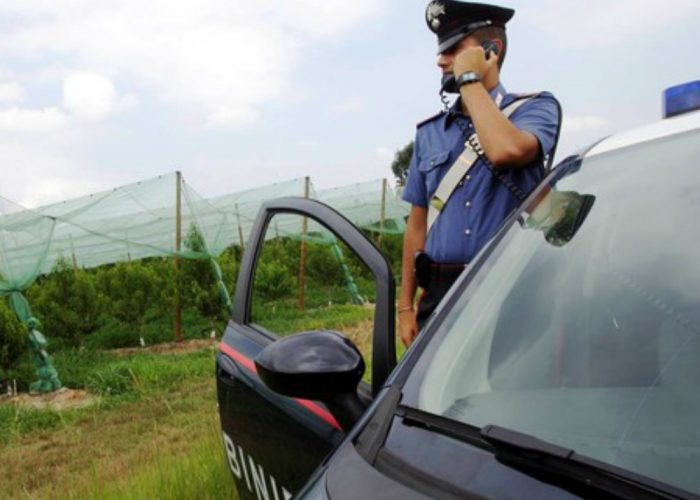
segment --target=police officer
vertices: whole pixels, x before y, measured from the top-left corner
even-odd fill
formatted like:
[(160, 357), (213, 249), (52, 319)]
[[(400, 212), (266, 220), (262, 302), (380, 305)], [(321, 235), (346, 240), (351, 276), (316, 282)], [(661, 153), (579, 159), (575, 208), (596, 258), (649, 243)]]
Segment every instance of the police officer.
[[(443, 91), (459, 95), (452, 106), (417, 125), (414, 149), (403, 199), (412, 205), (404, 238), (402, 284), (399, 302), (399, 333), (403, 343), (409, 346), (424, 323), (455, 280), (511, 213), (544, 176), (555, 147), (559, 131), (560, 107), (551, 94), (543, 92), (523, 100), (521, 95), (508, 93), (500, 80), (500, 69), (505, 59), (508, 47), (505, 26), (515, 13), (511, 8), (453, 0), (433, 0), (426, 8), (426, 22), (439, 41), (437, 63), (443, 74)], [(449, 196), (443, 194), (453, 175), (445, 176), (460, 163), (470, 163), (465, 174), (447, 188)], [(465, 144), (467, 138), (475, 157), (473, 162), (464, 160)], [(418, 284), (424, 289), (416, 308), (414, 301)], [(516, 108), (515, 101), (525, 101), (508, 118), (505, 110)], [(436, 207), (440, 209), (436, 218), (429, 212)]]

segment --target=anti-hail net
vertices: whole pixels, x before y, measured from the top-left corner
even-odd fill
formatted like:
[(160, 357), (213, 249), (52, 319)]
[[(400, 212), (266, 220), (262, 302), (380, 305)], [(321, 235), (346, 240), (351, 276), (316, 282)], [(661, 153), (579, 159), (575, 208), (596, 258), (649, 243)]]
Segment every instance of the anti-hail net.
[[(333, 207), (359, 227), (373, 232), (402, 233), (409, 208), (383, 180), (316, 191), (309, 180), (302, 178), (211, 198), (203, 198), (183, 180), (179, 174), (174, 173), (30, 210), (0, 196), (0, 295), (23, 291), (40, 275), (49, 273), (60, 259), (80, 268), (88, 268), (119, 262), (158, 256), (176, 256), (194, 259), (216, 259), (227, 247), (244, 245), (261, 204), (267, 200), (279, 197), (294, 196), (317, 199)], [(267, 233), (272, 237), (281, 236), (302, 237), (302, 229), (298, 223), (285, 224), (282, 218), (275, 229)], [(331, 243), (333, 238), (310, 220), (304, 236)], [(188, 248), (185, 242), (193, 230), (201, 236), (200, 248)]]

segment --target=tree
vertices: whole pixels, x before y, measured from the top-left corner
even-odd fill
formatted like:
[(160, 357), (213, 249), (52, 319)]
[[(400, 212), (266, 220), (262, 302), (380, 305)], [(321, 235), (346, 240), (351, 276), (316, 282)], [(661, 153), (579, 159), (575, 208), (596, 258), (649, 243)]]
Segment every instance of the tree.
[(203, 257), (207, 255), (207, 249), (204, 237), (195, 225), (191, 223), (184, 241), (185, 250), (199, 255), (200, 258), (188, 259), (181, 262), (179, 277), (179, 284), (183, 299), (182, 303), (185, 308), (192, 307), (196, 308), (202, 316), (213, 320), (220, 317), (225, 317), (217, 288), (218, 283), (212, 270), (212, 262), (208, 259)]
[(403, 186), (405, 185), (408, 174), (411, 158), (413, 154), (414, 142), (412, 141), (401, 149), (396, 152), (391, 167), (392, 171), (395, 176), (399, 186)]
[(78, 345), (83, 337), (98, 329), (101, 323), (101, 315), (104, 303), (104, 298), (95, 287), (93, 275), (88, 271), (81, 269), (73, 269), (66, 259), (62, 257), (57, 261), (50, 274), (28, 290), (28, 297), (36, 316), (41, 321), (44, 331), (49, 338), (60, 338), (70, 345)]
[(0, 381), (2, 378), (2, 371), (10, 369), (18, 358), (26, 350), (26, 332), (24, 328), (20, 323), (13, 312), (6, 306), (4, 298), (0, 298)]

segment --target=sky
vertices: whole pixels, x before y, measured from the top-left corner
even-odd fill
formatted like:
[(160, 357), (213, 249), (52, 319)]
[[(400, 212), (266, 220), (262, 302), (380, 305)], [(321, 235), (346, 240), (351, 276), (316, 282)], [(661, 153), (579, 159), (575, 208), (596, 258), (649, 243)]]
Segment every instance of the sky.
[[(180, 170), (191, 187), (209, 197), (310, 175), (317, 190), (384, 177), (392, 179), (390, 165), (395, 152), (413, 139), (417, 123), (441, 110), (435, 38), (424, 23), (425, 0), (0, 0), (0, 195), (31, 208)], [(564, 108), (564, 124), (559, 149), (560, 158), (608, 134), (661, 119), (661, 92), (669, 86), (700, 79), (696, 53), (700, 40), (700, 0), (512, 0), (501, 3), (517, 10), (508, 26), (509, 48), (501, 79), (508, 91), (519, 92), (549, 90), (557, 96)]]

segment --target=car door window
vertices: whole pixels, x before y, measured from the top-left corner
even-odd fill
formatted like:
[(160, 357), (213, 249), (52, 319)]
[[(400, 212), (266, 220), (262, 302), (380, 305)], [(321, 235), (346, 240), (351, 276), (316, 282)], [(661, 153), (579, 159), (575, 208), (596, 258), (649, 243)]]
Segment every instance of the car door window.
[[(346, 244), (324, 225), (311, 218), (289, 213), (277, 213), (270, 220), (259, 252), (254, 272), (251, 308), (251, 324), (274, 339), (309, 330), (333, 330), (339, 332), (354, 342), (361, 351), (366, 362), (371, 359), (372, 335), (376, 286), (374, 276), (364, 263), (348, 248)], [(364, 379), (369, 380), (369, 369)]]

